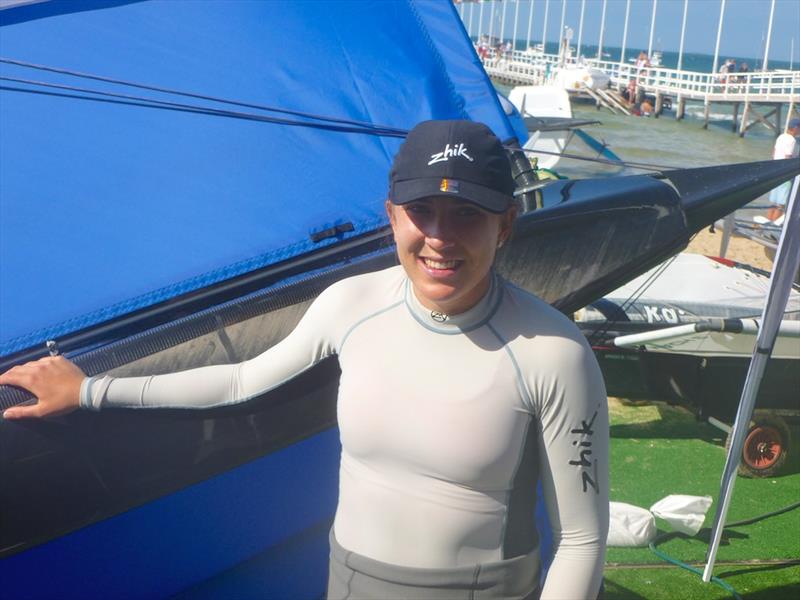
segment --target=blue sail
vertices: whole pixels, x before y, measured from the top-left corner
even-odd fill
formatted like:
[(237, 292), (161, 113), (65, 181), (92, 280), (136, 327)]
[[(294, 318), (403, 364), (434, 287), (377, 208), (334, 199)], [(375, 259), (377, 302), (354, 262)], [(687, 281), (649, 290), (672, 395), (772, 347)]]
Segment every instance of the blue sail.
[(253, 2), (100, 2), (47, 2), (12, 6), (0, 12), (2, 31), (0, 135), (0, 253), (0, 357), (23, 350), (193, 291), (373, 230), (386, 223), (383, 206), (388, 168), (403, 131), (428, 118), (469, 118), (487, 123), (504, 140), (514, 135), (450, 2), (287, 1)]

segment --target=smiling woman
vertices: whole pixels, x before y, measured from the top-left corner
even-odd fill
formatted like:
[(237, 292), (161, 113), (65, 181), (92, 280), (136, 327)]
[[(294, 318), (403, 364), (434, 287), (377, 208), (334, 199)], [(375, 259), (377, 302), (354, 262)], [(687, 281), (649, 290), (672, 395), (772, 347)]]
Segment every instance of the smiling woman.
[[(497, 138), (484, 126), (467, 121), (429, 122), (419, 124), (398, 152), (391, 174), (390, 198), (386, 205), (400, 260), (421, 303), (428, 308), (446, 314), (458, 314), (474, 306), (488, 291), (496, 251), (509, 236), (516, 213), (513, 197), (514, 183), (505, 152)], [(429, 153), (429, 148), (443, 148), (439, 152)]]
[[(605, 392), (598, 366), (582, 334), (567, 318), (538, 298), (505, 282), (492, 269), (496, 250), (510, 235), (515, 215), (511, 167), (501, 143), (485, 125), (467, 121), (427, 121), (412, 129), (394, 161), (387, 205), (401, 266), (338, 281), (316, 299), (291, 335), (262, 354), (239, 364), (213, 366), (165, 375), (132, 378), (88, 377), (62, 358), (53, 358), (14, 368), (0, 376), (0, 383), (26, 387), (38, 397), (37, 405), (9, 408), (6, 419), (41, 417), (81, 408), (210, 408), (246, 401), (273, 389), (331, 355), (337, 354), (341, 368), (337, 410), (342, 446), (338, 505), (331, 535), (328, 598), (473, 598), (478, 590), (483, 598), (595, 598), (600, 585), (608, 523), (608, 422)], [(553, 562), (540, 589), (539, 539), (534, 518), (537, 482), (541, 484), (556, 547)]]
[(399, 259), (411, 282), (418, 298), (425, 307), (446, 314), (462, 313), (475, 305), (489, 289), (495, 253), (510, 233), (516, 211), (512, 205), (500, 214), (494, 214), (469, 204), (448, 197), (436, 197), (412, 201), (399, 207), (387, 200), (387, 210), (393, 231)]

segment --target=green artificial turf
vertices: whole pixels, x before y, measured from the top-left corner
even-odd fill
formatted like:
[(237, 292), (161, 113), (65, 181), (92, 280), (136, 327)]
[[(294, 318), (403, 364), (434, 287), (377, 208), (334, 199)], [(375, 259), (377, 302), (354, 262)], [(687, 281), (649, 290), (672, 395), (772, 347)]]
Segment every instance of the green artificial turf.
[[(707, 515), (704, 528), (696, 537), (669, 536), (658, 546), (660, 550), (681, 561), (703, 563), (706, 552), (725, 460), (724, 433), (696, 419), (689, 411), (659, 403), (635, 403), (610, 399), (611, 431), (611, 499), (647, 508), (668, 494), (710, 495), (714, 501)], [(753, 524), (728, 528), (724, 533), (716, 560), (723, 565), (716, 567), (713, 574), (721, 577), (748, 598), (800, 598), (800, 566), (723, 564), (750, 561), (792, 560), (800, 558), (800, 508)], [(702, 583), (699, 576), (675, 567), (647, 569), (645, 565), (664, 566), (668, 564), (646, 548), (608, 548), (605, 598), (725, 598), (731, 595), (720, 588)], [(800, 500), (800, 473), (794, 460), (786, 475), (764, 479), (737, 478), (727, 519), (728, 523), (771, 512)], [(664, 521), (657, 519), (659, 533), (671, 532), (671, 527)], [(643, 565), (633, 568), (625, 565)]]
[[(642, 568), (611, 570), (605, 570), (605, 600), (636, 600), (640, 599), (653, 600), (711, 600), (732, 598), (729, 592), (713, 584), (706, 584), (696, 575), (676, 567), (667, 569)], [(751, 600), (797, 600), (800, 596), (800, 567), (796, 566), (779, 568), (758, 566), (743, 567), (737, 566), (717, 568), (718, 574), (744, 598)]]

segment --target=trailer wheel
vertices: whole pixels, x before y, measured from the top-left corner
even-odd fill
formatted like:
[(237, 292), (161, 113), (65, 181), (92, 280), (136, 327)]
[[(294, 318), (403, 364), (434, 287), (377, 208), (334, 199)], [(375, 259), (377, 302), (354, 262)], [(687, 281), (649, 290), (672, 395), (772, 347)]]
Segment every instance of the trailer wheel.
[[(773, 416), (759, 416), (754, 419), (745, 439), (742, 451), (741, 462), (738, 470), (739, 474), (745, 477), (768, 477), (778, 474), (786, 462), (788, 456), (791, 439), (789, 427), (784, 418)], [(729, 433), (726, 446), (727, 448), (733, 439)]]

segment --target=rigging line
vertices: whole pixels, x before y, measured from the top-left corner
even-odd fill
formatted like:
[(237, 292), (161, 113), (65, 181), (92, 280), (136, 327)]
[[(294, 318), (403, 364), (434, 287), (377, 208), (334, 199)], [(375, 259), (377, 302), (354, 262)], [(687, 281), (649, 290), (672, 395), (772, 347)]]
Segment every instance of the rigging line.
[(200, 114), (211, 116), (217, 116), (275, 124), (306, 127), (348, 133), (355, 133), (391, 137), (402, 137), (406, 135), (389, 131), (308, 121), (293, 120), (232, 111), (228, 111), (185, 104), (154, 100), (132, 96), (75, 88), (53, 84), (47, 84), (4, 77), (0, 77), (0, 81), (10, 81), (35, 85), (51, 88), (95, 94), (99, 97), (14, 87), (0, 85), (0, 90), (100, 102)]
[(364, 121), (319, 115), (311, 113), (228, 99), (168, 88), (132, 82), (60, 68), (37, 64), (4, 57), (0, 57), (1, 63), (88, 79), (180, 96), (212, 101), (220, 103), (309, 118), (322, 121), (326, 121), (348, 125), (355, 125), (367, 128), (374, 128), (384, 131), (391, 131), (405, 135), (407, 131), (399, 128), (377, 125)]
[[(619, 307), (619, 310), (624, 314), (626, 310), (636, 302), (641, 296), (663, 273), (677, 258), (677, 254), (659, 265)], [(606, 321), (599, 324), (587, 337), (590, 343), (593, 343), (608, 332), (612, 324), (610, 320), (606, 319)]]
[(622, 166), (660, 172), (666, 170), (677, 170), (678, 167), (645, 163), (623, 161), (621, 160), (617, 161), (592, 157), (586, 157), (578, 155), (526, 148), (518, 148), (506, 147), (507, 150), (523, 151), (527, 153), (542, 154), (574, 159), (605, 164), (616, 166)]

